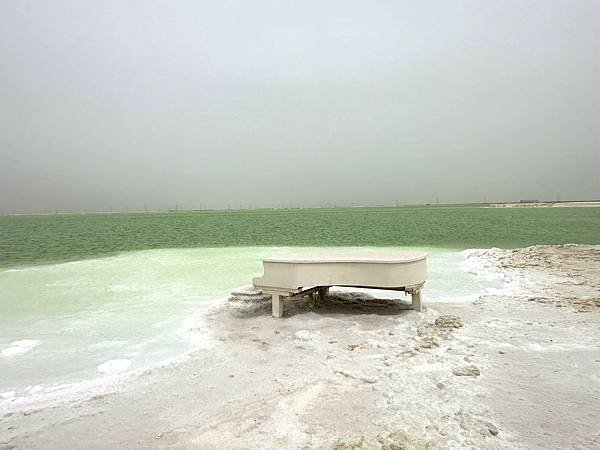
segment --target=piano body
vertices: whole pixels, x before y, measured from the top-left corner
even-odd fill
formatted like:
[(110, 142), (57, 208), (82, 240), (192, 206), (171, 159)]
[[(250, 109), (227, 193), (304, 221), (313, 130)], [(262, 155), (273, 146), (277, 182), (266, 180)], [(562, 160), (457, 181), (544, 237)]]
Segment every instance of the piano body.
[(421, 290), (426, 280), (426, 253), (419, 251), (328, 251), (305, 253), (263, 259), (264, 275), (253, 279), (254, 286), (273, 296), (272, 304), (273, 316), (283, 317), (283, 297), (297, 298), (309, 295), (323, 297), (331, 286), (339, 286), (404, 291), (411, 294), (413, 309), (421, 311)]

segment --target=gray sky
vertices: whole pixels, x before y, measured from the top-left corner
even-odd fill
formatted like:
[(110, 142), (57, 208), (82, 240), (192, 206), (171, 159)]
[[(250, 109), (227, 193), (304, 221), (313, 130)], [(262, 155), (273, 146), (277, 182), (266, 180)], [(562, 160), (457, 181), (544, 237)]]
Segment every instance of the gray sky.
[(525, 198), (600, 198), (600, 1), (595, 1), (326, 1), (51, 1), (3, 0), (0, 4), (0, 211), (27, 211), (132, 209), (180, 207), (184, 208), (257, 206), (423, 202), (497, 201)]

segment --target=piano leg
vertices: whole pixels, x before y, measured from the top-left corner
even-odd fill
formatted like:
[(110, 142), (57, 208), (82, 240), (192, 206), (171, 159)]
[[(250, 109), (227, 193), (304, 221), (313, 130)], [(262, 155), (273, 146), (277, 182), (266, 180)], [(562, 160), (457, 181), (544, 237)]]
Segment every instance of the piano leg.
[(317, 298), (316, 293), (315, 294), (314, 292), (307, 295), (309, 302), (309, 308), (314, 309), (316, 306), (316, 302)]
[(419, 289), (418, 289), (411, 292), (412, 305), (412, 309), (417, 311), (421, 311), (422, 310), (421, 301), (421, 293)]
[(277, 294), (273, 294), (272, 297), (272, 316), (280, 318), (283, 317), (283, 298), (282, 296)]
[(321, 287), (315, 292), (316, 298), (316, 305), (318, 306), (323, 304), (325, 296), (327, 295), (329, 291), (329, 287)]

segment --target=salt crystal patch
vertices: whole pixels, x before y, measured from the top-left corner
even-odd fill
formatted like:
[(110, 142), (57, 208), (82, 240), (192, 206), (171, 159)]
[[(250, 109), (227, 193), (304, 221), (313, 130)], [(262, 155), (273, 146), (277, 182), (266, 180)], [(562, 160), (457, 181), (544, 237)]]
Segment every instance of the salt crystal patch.
[(527, 349), (531, 351), (538, 352), (542, 352), (546, 351), (546, 348), (536, 343), (532, 343), (527, 345)]
[(119, 373), (124, 371), (128, 369), (131, 365), (131, 361), (127, 359), (113, 359), (115, 360), (110, 360), (102, 364), (100, 364), (97, 368), (98, 373), (102, 374), (115, 373)]
[(18, 356), (24, 354), (28, 352), (38, 345), (41, 342), (38, 340), (19, 340), (11, 343), (9, 347), (7, 347), (0, 352), (1, 355), (5, 357), (11, 357)]
[(296, 338), (303, 341), (307, 341), (311, 340), (311, 332), (307, 330), (299, 330), (294, 334)]
[(16, 396), (16, 395), (15, 391), (7, 391), (5, 392), (1, 392), (0, 395), (0, 399), (7, 400), (13, 400)]
[(27, 390), (29, 394), (35, 394), (44, 391), (44, 387), (40, 385), (35, 385), (37, 386), (33, 386), (26, 388), (26, 392)]
[(206, 331), (208, 327), (204, 318), (201, 314), (198, 313), (184, 319), (180, 328), (176, 333), (177, 337), (190, 343), (199, 348), (208, 348), (210, 345), (210, 339)]

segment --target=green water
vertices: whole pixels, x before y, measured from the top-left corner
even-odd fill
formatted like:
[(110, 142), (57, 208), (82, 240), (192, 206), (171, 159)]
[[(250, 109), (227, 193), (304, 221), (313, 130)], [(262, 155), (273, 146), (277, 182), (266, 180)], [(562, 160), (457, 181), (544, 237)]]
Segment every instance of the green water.
[(0, 268), (35, 264), (77, 260), (135, 250), (166, 248), (232, 247), (257, 246), (380, 246), (437, 247), (458, 249), (500, 247), (509, 248), (540, 244), (583, 243), (600, 244), (600, 208), (486, 208), (470, 206), (422, 206), (424, 207), (303, 209), (114, 214), (69, 214), (18, 216), (0, 216)]

